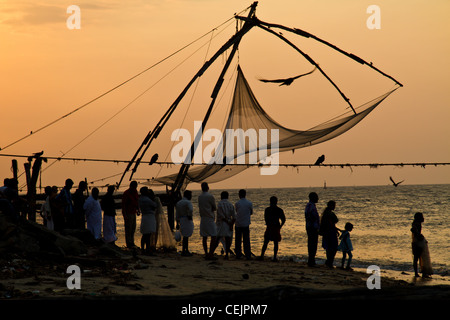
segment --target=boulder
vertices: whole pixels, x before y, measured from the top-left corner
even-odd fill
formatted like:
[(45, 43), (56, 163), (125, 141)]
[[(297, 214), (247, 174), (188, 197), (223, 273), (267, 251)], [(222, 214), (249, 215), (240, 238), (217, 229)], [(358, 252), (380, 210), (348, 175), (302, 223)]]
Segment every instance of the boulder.
[(41, 252), (55, 253), (65, 255), (78, 255), (87, 253), (87, 247), (81, 240), (69, 235), (64, 235), (49, 229), (44, 226), (28, 220), (20, 219), (17, 223), (8, 216), (0, 212), (0, 252), (5, 251), (21, 253), (33, 253), (37, 254)]

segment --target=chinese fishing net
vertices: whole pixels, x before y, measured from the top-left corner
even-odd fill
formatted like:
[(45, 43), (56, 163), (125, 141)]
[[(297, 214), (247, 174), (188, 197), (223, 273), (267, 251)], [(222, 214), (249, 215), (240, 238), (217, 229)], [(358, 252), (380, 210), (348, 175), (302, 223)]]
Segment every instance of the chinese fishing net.
[[(242, 165), (236, 166), (228, 165), (238, 158), (246, 157), (247, 161), (251, 154), (262, 153), (270, 156), (273, 149), (271, 139), (268, 135), (266, 144), (261, 145), (261, 141), (255, 141), (248, 133), (252, 130), (266, 129), (268, 134), (274, 129), (278, 129), (278, 148), (279, 152), (297, 149), (321, 143), (334, 138), (349, 130), (363, 119), (385, 99), (399, 87), (397, 87), (373, 100), (366, 103), (355, 109), (356, 113), (350, 111), (307, 130), (297, 130), (284, 127), (266, 113), (258, 102), (243, 74), (242, 69), (238, 66), (237, 77), (232, 102), (221, 145), (223, 158), (218, 156), (217, 160), (223, 160), (218, 164), (217, 162), (210, 165), (203, 165), (191, 166), (184, 182), (184, 187), (191, 182), (201, 182), (205, 181), (211, 183), (221, 181), (231, 177), (247, 169), (250, 165)], [(226, 151), (227, 143), (231, 143), (230, 138), (227, 142), (226, 129), (232, 129), (237, 134), (231, 138), (241, 142), (235, 144), (234, 157), (226, 157)], [(170, 186), (175, 182), (178, 174), (174, 174), (157, 178), (151, 181)], [(237, 145), (245, 147), (240, 150), (236, 150)]]

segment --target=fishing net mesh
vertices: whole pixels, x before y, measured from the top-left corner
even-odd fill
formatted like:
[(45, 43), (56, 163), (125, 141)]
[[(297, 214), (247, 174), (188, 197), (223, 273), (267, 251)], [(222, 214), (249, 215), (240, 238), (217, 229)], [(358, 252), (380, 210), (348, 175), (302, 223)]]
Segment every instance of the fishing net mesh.
[[(291, 129), (283, 126), (266, 113), (258, 102), (243, 74), (242, 69), (238, 66), (237, 77), (231, 106), (228, 118), (222, 138), (222, 142), (218, 146), (219, 152), (214, 155), (216, 162), (210, 165), (199, 165), (191, 166), (184, 182), (184, 187), (191, 182), (201, 182), (205, 181), (211, 183), (221, 181), (231, 177), (258, 163), (264, 162), (264, 156), (269, 157), (277, 146), (279, 152), (297, 149), (317, 144), (334, 138), (349, 130), (363, 119), (393, 92), (398, 88), (396, 88), (356, 108), (356, 114), (352, 111), (346, 112), (339, 116), (306, 130)], [(151, 183), (155, 182), (166, 185), (172, 185), (176, 179), (178, 174), (174, 174), (157, 178)], [(272, 133), (274, 129), (278, 130), (278, 139), (272, 142)], [(236, 166), (232, 163), (249, 164)], [(259, 134), (264, 131), (266, 136)], [(227, 131), (233, 133), (227, 136)], [(257, 159), (256, 164), (253, 159)]]

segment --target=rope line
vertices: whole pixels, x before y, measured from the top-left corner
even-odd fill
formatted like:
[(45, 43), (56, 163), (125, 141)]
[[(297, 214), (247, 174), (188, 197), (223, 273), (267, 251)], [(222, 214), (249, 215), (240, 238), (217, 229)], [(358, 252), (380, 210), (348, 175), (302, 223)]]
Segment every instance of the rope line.
[[(373, 168), (385, 166), (419, 166), (423, 167), (428, 166), (441, 166), (450, 165), (450, 162), (394, 162), (392, 163), (340, 163), (322, 164), (318, 165), (305, 163), (281, 163), (277, 165), (283, 167), (369, 167)], [(91, 158), (59, 157), (46, 156), (41, 158), (60, 161), (89, 162), (106, 162), (119, 164), (122, 163), (128, 163), (130, 160), (112, 159)], [(1, 157), (33, 158), (33, 155), (5, 154), (0, 154)], [(273, 164), (268, 164), (259, 163), (255, 164), (228, 164), (225, 166), (273, 166)], [(172, 162), (166, 161), (157, 161), (153, 164), (164, 165), (176, 165)], [(200, 165), (208, 165), (208, 163), (192, 163), (191, 166)], [(140, 163), (148, 164), (151, 162), (149, 161), (143, 161)]]
[[(58, 118), (35, 130), (30, 131), (30, 133), (16, 140), (2, 148), (0, 148), (0, 151), (4, 150), (24, 140), (32, 135), (37, 133), (47, 128), (71, 115), (84, 108), (96, 101), (112, 92), (140, 76), (146, 72), (153, 68), (172, 57), (193, 44), (206, 36), (218, 28), (236, 17), (233, 16), (214, 28), (203, 35), (192, 41), (186, 45), (159, 61), (140, 72), (103, 93), (80, 106), (76, 108), (68, 113)], [(249, 9), (247, 8), (236, 14), (237, 16)]]
[[(205, 43), (197, 49), (187, 57), (170, 70), (158, 80), (146, 89), (123, 107), (104, 122), (98, 127), (91, 132), (67, 151), (62, 154), (61, 159), (66, 155), (99, 130), (121, 113), (150, 90), (160, 82), (174, 71), (185, 62), (193, 56), (205, 46), (211, 43), (214, 33), (214, 29), (212, 32), (211, 40)], [(55, 164), (57, 160), (56, 160), (50, 164), (43, 169), (44, 172)], [(219, 35), (223, 30), (216, 34)]]

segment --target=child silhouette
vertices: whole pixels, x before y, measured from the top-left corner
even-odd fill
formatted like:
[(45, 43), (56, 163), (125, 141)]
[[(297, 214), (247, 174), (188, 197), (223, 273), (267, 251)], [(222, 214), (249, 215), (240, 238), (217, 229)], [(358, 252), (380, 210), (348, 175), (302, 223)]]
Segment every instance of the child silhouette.
[(352, 249), (353, 251), (352, 243), (350, 237), (350, 232), (352, 231), (353, 227), (352, 223), (347, 222), (345, 226), (345, 230), (341, 235), (340, 237), (341, 241), (338, 247), (338, 251), (342, 251), (343, 255), (341, 269), (344, 269), (344, 266), (347, 254), (348, 254), (348, 258), (347, 265), (345, 269), (345, 270), (349, 270), (351, 271), (353, 270), (350, 266), (352, 258)]

